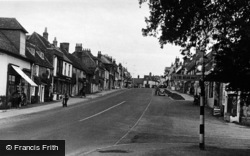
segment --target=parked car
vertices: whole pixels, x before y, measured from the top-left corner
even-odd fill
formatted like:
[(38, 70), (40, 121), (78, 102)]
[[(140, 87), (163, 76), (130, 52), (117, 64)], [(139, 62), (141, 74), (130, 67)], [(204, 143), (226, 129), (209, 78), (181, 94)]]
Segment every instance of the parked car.
[(158, 86), (157, 86), (156, 90), (156, 94), (160, 96), (165, 96), (166, 92), (165, 94), (165, 91), (167, 87), (164, 85), (160, 85)]

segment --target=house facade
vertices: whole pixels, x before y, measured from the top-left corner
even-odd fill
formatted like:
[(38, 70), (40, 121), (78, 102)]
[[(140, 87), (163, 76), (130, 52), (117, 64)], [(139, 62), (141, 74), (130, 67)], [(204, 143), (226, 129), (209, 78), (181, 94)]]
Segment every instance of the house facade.
[(35, 45), (44, 52), (45, 56), (52, 65), (53, 63), (53, 68), (52, 89), (53, 94), (52, 92), (52, 98), (53, 100), (57, 100), (62, 99), (63, 95), (67, 92), (70, 96), (71, 95), (71, 91), (72, 85), (71, 86), (72, 70), (73, 69), (72, 62), (67, 57), (61, 50), (61, 49), (48, 41), (48, 34), (47, 29), (46, 27), (42, 37), (39, 33), (34, 32), (29, 38), (29, 42)]
[(26, 44), (26, 56), (29, 58), (34, 61), (34, 62), (31, 67), (31, 77), (38, 86), (36, 87), (32, 87), (31, 92), (31, 103), (47, 102), (53, 100), (51, 99), (52, 89), (52, 79), (53, 67), (52, 65), (45, 56), (44, 53), (39, 48), (32, 44), (27, 41)]
[(31, 73), (31, 65), (33, 61), (26, 57), (25, 53), (26, 45), (26, 34), (27, 32), (15, 18), (0, 18), (0, 54), (1, 74), (0, 79), (2, 83), (0, 85), (1, 90), (0, 93), (1, 98), (0, 103), (0, 108), (7, 108), (16, 107), (20, 106), (20, 101), (17, 100), (19, 96), (23, 93), (26, 95), (26, 100), (29, 104), (31, 100), (31, 86), (38, 86), (30, 79)]

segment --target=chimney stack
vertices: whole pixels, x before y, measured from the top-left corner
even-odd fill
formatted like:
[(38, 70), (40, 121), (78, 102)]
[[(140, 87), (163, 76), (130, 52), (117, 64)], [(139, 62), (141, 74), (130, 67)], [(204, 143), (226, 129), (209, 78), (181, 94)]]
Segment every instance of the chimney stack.
[(57, 43), (58, 43), (56, 38), (55, 36), (53, 43), (54, 46), (57, 47)]
[(98, 51), (98, 58), (101, 58), (102, 54), (101, 55), (101, 51)]
[(43, 34), (43, 36), (48, 42), (48, 38), (47, 27), (45, 27), (45, 30)]
[(69, 54), (69, 43), (65, 42), (64, 43), (60, 43), (60, 49), (62, 49), (63, 51), (63, 49), (67, 51)]
[(80, 43), (76, 43), (75, 50), (75, 52), (81, 52), (82, 50), (82, 44)]

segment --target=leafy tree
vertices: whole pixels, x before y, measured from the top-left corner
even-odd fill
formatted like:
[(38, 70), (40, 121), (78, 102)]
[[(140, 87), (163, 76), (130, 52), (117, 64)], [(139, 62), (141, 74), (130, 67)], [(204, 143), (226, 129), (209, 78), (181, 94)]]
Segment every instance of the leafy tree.
[(250, 78), (249, 73), (250, 67), (249, 56), (250, 46), (248, 45), (250, 42), (250, 1), (246, 0), (195, 0), (191, 1), (185, 0), (139, 0), (139, 4), (147, 3), (149, 6), (150, 16), (145, 19), (147, 26), (141, 30), (144, 36), (152, 36), (157, 37), (162, 48), (167, 43), (175, 44), (182, 47), (182, 53), (188, 52), (184, 54), (190, 55), (190, 49), (194, 47), (205, 52), (212, 49), (216, 52), (215, 57), (216, 65), (214, 70), (211, 74), (214, 80), (222, 82), (230, 82), (229, 88), (232, 90), (241, 90), (246, 91), (250, 90), (250, 85), (248, 85), (247, 78)]

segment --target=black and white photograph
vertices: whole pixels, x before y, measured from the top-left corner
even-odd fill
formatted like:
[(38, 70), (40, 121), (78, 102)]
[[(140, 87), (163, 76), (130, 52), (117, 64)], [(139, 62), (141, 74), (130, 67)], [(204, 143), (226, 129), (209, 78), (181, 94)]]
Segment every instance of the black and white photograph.
[(0, 156), (7, 156), (158, 156), (250, 156), (250, 0), (197, 0), (193, 1), (183, 0), (0, 0)]

